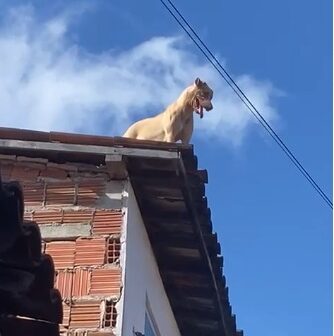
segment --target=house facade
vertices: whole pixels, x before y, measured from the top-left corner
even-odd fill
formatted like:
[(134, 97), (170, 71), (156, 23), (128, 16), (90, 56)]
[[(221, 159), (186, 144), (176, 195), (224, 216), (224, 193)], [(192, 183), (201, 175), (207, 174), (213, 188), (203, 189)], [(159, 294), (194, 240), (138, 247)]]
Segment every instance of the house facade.
[(191, 146), (132, 140), (128, 139), (57, 133), (50, 133), (2, 128), (0, 132), (1, 176), (4, 181), (17, 180), (23, 185), (25, 208), (24, 218), (39, 225), (43, 242), (41, 251), (52, 256), (55, 268), (55, 286), (60, 291), (63, 302), (63, 322), (60, 329), (60, 335), (100, 336), (121, 335), (127, 336), (140, 335), (150, 336), (209, 335), (241, 336), (242, 332), (236, 330), (236, 322), (229, 303), (225, 278), (222, 272), (222, 260), (217, 235), (213, 233), (210, 212), (205, 195), (206, 171), (198, 170), (196, 157)]

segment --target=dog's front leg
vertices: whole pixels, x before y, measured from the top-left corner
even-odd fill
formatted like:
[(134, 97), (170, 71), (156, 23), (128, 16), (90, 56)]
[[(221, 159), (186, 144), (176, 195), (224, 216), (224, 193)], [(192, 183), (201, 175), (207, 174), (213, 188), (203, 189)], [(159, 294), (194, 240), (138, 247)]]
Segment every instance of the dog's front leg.
[(193, 130), (193, 117), (191, 117), (186, 123), (182, 131), (180, 139), (183, 144), (189, 144), (190, 141), (192, 136)]
[(175, 129), (175, 123), (171, 122), (169, 122), (166, 126), (165, 124), (164, 131), (165, 135), (164, 136), (164, 141), (169, 142), (176, 142)]
[(174, 136), (172, 132), (165, 132), (165, 141), (168, 142), (176, 142), (175, 136)]

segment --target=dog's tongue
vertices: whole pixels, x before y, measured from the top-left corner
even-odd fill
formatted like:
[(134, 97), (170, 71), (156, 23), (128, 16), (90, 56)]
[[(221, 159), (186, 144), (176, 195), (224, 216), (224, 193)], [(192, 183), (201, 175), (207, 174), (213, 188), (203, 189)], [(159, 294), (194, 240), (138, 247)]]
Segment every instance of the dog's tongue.
[(203, 118), (203, 108), (200, 103), (197, 97), (196, 102), (194, 108), (195, 112), (200, 115), (200, 118)]
[(201, 105), (199, 110), (200, 118), (203, 118), (203, 108)]

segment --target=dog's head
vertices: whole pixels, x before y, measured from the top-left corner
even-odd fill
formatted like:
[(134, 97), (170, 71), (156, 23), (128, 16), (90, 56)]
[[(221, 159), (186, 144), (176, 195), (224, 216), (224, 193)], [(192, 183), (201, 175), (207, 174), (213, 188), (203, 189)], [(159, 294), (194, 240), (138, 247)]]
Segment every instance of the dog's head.
[(194, 83), (195, 91), (195, 93), (193, 103), (193, 105), (195, 112), (199, 114), (201, 119), (203, 116), (203, 108), (207, 111), (213, 110), (213, 106), (211, 101), (213, 97), (213, 90), (206, 84), (208, 83), (203, 82), (198, 78), (197, 77)]

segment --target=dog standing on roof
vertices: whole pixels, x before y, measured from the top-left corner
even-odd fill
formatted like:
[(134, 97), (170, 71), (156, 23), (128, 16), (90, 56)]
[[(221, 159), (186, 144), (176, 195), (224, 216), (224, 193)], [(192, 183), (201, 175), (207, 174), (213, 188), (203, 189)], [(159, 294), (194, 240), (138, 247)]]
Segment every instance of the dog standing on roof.
[(212, 110), (213, 106), (211, 101), (213, 97), (213, 91), (206, 83), (197, 78), (194, 83), (183, 91), (177, 100), (168, 106), (165, 111), (153, 117), (144, 119), (137, 122), (130, 126), (123, 136), (136, 139), (147, 140), (152, 140), (170, 142), (176, 142), (180, 139), (183, 144), (189, 144), (193, 131), (193, 111), (199, 114), (201, 119), (203, 116), (203, 108), (207, 111)]

